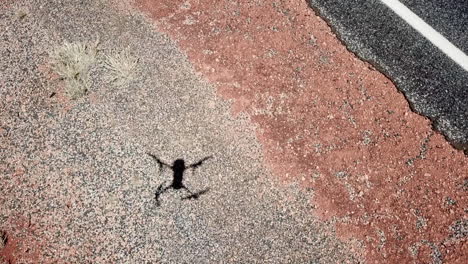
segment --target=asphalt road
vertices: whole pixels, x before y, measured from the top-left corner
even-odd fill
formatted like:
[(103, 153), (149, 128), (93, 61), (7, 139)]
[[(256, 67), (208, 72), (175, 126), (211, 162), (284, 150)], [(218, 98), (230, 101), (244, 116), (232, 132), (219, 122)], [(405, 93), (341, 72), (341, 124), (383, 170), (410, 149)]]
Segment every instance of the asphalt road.
[(401, 2), (409, 8), (421, 18), (444, 36), (453, 44), (466, 53), (468, 53), (468, 31), (467, 27), (468, 21), (468, 5), (466, 1), (462, 0), (443, 1), (429, 0), (401, 0)]
[[(349, 1), (329, 0), (308, 0), (310, 6), (325, 18), (349, 49), (363, 59), (369, 62), (389, 77), (404, 94), (409, 102), (413, 110), (431, 119), (435, 129), (443, 133), (446, 138), (457, 148), (468, 150), (468, 87), (467, 83), (468, 73), (436, 47), (380, 1), (363, 1), (353, 0)], [(468, 6), (463, 0), (447, 1), (425, 0), (403, 0), (402, 3), (462, 51), (468, 52), (468, 37), (466, 33), (468, 21)]]

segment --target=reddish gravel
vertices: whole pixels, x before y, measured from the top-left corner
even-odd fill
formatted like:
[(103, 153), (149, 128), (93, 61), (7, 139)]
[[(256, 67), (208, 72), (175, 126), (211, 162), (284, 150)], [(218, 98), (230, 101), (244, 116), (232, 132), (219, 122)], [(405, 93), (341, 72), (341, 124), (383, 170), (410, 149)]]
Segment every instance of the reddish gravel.
[[(4, 246), (0, 249), (0, 263), (8, 263), (12, 264), (17, 263), (40, 263), (41, 255), (40, 250), (43, 245), (39, 242), (36, 234), (35, 233), (35, 226), (23, 216), (16, 216), (15, 219), (18, 219), (12, 224), (13, 228), (9, 232), (1, 231)], [(21, 258), (21, 261), (17, 260)]]
[(315, 15), (303, 0), (269, 1), (210, 1), (136, 0), (135, 5), (149, 15), (155, 22), (157, 27), (172, 36), (186, 52), (198, 71), (218, 87), (219, 96), (232, 101), (233, 114), (241, 112), (247, 113), (258, 127), (257, 135), (262, 143), (268, 165), (285, 181), (300, 180), (305, 188), (313, 188), (315, 195), (310, 198), (316, 209), (313, 213), (322, 219), (335, 221), (338, 234), (344, 239), (357, 239), (362, 242), (362, 251), (369, 263), (461, 263), (468, 258), (466, 239), (467, 220), (466, 215), (468, 179), (466, 172), (467, 160), (463, 153), (452, 148), (439, 133), (434, 132), (428, 120), (412, 112), (404, 97), (387, 78), (346, 50), (323, 20)]

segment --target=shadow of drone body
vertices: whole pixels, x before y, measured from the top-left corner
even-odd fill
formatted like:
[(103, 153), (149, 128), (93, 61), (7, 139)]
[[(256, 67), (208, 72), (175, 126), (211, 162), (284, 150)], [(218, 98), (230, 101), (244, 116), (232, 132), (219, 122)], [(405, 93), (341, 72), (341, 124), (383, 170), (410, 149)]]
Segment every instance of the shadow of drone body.
[(182, 198), (182, 200), (193, 199), (198, 199), (202, 195), (209, 191), (209, 188), (203, 190), (195, 193), (190, 190), (183, 184), (184, 172), (188, 169), (192, 169), (194, 172), (196, 168), (201, 166), (204, 162), (213, 157), (211, 156), (206, 157), (195, 163), (186, 166), (184, 159), (178, 159), (174, 161), (172, 165), (167, 164), (153, 154), (147, 153), (151, 157), (156, 160), (159, 166), (160, 172), (162, 172), (165, 166), (173, 171), (173, 179), (171, 184), (163, 188), (165, 182), (158, 186), (155, 195), (155, 199), (159, 207), (159, 198), (162, 194), (170, 189), (178, 190), (182, 189), (188, 192), (190, 195)]

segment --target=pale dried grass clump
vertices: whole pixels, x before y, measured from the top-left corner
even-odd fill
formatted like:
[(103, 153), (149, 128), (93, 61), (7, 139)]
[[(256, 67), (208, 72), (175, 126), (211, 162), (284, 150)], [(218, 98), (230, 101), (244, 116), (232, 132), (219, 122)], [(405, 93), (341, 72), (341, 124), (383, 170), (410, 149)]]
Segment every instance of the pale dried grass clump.
[(62, 45), (56, 48), (50, 55), (52, 68), (66, 83), (66, 91), (69, 96), (74, 99), (83, 96), (87, 92), (89, 85), (89, 72), (91, 68), (96, 62), (96, 58), (98, 51), (99, 40), (92, 44), (79, 42), (71, 43), (66, 42)]
[(138, 59), (132, 56), (127, 50), (119, 53), (115, 53), (110, 55), (106, 55), (106, 59), (104, 65), (104, 66), (108, 71), (107, 81), (116, 85), (125, 85), (136, 79), (137, 71)]
[(20, 2), (13, 2), (11, 8), (12, 6), (13, 15), (15, 20), (18, 21), (23, 21), (26, 17), (30, 16), (30, 9), (28, 3), (23, 1), (18, 1)]

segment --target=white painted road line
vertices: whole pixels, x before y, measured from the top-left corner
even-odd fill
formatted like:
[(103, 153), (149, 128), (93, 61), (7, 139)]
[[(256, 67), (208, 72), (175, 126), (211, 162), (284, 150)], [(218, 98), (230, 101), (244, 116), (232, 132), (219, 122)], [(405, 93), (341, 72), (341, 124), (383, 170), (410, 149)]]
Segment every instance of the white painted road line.
[(381, 0), (382, 4), (383, 3), (392, 10), (405, 21), (444, 53), (466, 71), (468, 72), (468, 56), (462, 51), (450, 42), (443, 36), (404, 5), (397, 0)]

